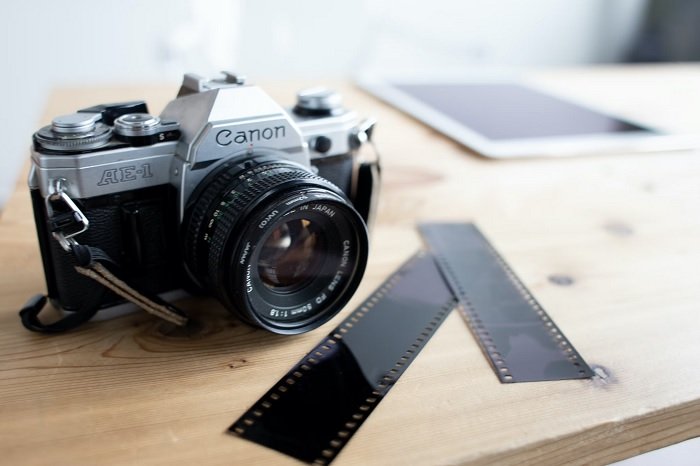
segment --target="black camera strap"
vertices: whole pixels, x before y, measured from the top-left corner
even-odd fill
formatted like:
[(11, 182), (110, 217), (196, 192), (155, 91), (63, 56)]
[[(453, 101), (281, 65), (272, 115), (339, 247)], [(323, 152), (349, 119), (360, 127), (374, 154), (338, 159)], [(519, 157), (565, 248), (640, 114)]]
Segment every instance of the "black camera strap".
[(79, 273), (92, 279), (103, 286), (93, 287), (93, 292), (87, 296), (82, 308), (69, 314), (55, 322), (48, 324), (41, 322), (38, 317), (47, 302), (47, 297), (43, 295), (38, 295), (31, 298), (19, 313), (23, 326), (29, 330), (42, 333), (58, 333), (73, 329), (90, 320), (97, 312), (105, 294), (110, 291), (135, 304), (146, 311), (178, 326), (186, 326), (188, 318), (185, 312), (161, 299), (157, 295), (135, 287), (125, 282), (121, 277), (122, 273), (118, 265), (102, 250), (98, 248), (78, 244), (73, 242), (70, 247), (70, 251), (77, 262), (75, 270)]
[[(85, 306), (82, 310), (73, 312), (58, 320), (49, 324), (45, 324), (39, 320), (38, 315), (47, 303), (47, 297), (41, 294), (37, 294), (28, 301), (19, 313), (23, 326), (27, 329), (35, 332), (44, 333), (59, 333), (76, 328), (89, 320), (95, 315), (99, 308), (100, 299), (94, 300), (94, 306)], [(103, 296), (102, 287), (99, 288), (100, 293), (93, 293), (97, 296)]]

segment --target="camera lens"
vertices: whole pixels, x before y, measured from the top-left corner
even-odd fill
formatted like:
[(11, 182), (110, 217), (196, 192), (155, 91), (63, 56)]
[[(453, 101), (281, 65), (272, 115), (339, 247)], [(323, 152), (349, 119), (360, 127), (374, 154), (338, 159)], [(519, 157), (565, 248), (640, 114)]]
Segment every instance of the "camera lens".
[(259, 273), (263, 284), (273, 290), (290, 292), (302, 286), (318, 274), (325, 259), (325, 243), (319, 225), (307, 219), (299, 219), (283, 223), (271, 232), (263, 244), (258, 263)]
[(328, 181), (293, 163), (272, 157), (261, 157), (241, 162), (228, 162), (209, 174), (191, 197), (183, 224), (185, 264), (190, 276), (202, 287), (216, 296), (231, 311), (246, 321), (276, 333), (300, 333), (318, 327), (339, 312), (355, 291), (364, 272), (368, 249), (367, 231), (363, 220), (338, 188)]

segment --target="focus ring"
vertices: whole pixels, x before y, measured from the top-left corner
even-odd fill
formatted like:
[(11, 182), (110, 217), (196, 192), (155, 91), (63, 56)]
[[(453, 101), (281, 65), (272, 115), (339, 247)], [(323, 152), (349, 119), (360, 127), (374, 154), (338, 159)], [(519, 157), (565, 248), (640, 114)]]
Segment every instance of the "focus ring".
[[(200, 195), (196, 197), (196, 201), (188, 210), (189, 218), (186, 223), (187, 229), (184, 235), (185, 244), (184, 245), (185, 260), (190, 269), (195, 275), (199, 275), (199, 270), (197, 266), (199, 251), (199, 239), (203, 221), (206, 214), (216, 197), (220, 196), (222, 190), (232, 179), (235, 174), (240, 172), (243, 167), (239, 164), (235, 164), (228, 162), (216, 171), (216, 176), (212, 178), (213, 172), (205, 182), (206, 187)], [(232, 170), (235, 166), (236, 170)]]
[[(200, 275), (203, 271), (198, 265), (202, 255), (200, 251), (200, 242), (202, 228), (206, 226), (205, 219), (213, 210), (212, 206), (220, 203), (222, 198), (229, 192), (245, 182), (244, 178), (235, 183), (231, 183), (238, 175), (259, 168), (262, 164), (249, 161), (241, 163), (227, 163), (211, 174), (202, 184), (207, 187), (197, 196), (193, 196), (195, 203), (187, 209), (189, 217), (186, 223), (187, 229), (184, 235), (184, 243), (185, 258), (191, 271), (196, 275)], [(290, 164), (282, 163), (269, 163), (269, 169), (286, 167)]]
[[(338, 187), (304, 167), (271, 154), (223, 164), (208, 173), (190, 199), (183, 222), (186, 269), (205, 291), (214, 294), (225, 307), (246, 322), (279, 334), (294, 334), (310, 330), (324, 323), (339, 311), (356, 289), (363, 275), (367, 257), (368, 243), (366, 227), (362, 218)], [(308, 276), (299, 288), (266, 286), (261, 270), (261, 255), (269, 253), (268, 241), (277, 230), (287, 225), (293, 230), (300, 228), (316, 228), (312, 235), (319, 235), (325, 245), (322, 250), (305, 251), (323, 264), (321, 269), (308, 270)], [(290, 237), (289, 244), (276, 244), (285, 250), (287, 265), (301, 264), (296, 247), (300, 244)], [(277, 265), (267, 264), (275, 270)]]
[(338, 193), (338, 188), (326, 180), (290, 163), (277, 161), (263, 163), (240, 163), (224, 165), (214, 173), (213, 177), (190, 210), (191, 214), (188, 224), (188, 230), (185, 235), (185, 248), (186, 260), (191, 271), (202, 284), (209, 287), (216, 284), (219, 278), (217, 268), (230, 234), (244, 212), (257, 204), (255, 200), (276, 186), (292, 180), (313, 180), (315, 185), (319, 185)]

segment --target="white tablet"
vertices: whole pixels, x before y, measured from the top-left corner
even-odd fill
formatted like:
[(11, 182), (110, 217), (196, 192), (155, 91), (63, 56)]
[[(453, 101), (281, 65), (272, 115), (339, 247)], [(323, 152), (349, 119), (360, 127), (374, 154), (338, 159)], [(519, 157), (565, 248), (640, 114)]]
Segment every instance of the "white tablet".
[(634, 122), (599, 112), (518, 83), (503, 81), (430, 81), (390, 80), (364, 77), (357, 80), (360, 87), (404, 111), (469, 148), (487, 157), (504, 158), (535, 156), (562, 156), (595, 153), (628, 152), (693, 149), (700, 146), (700, 136), (672, 134)]

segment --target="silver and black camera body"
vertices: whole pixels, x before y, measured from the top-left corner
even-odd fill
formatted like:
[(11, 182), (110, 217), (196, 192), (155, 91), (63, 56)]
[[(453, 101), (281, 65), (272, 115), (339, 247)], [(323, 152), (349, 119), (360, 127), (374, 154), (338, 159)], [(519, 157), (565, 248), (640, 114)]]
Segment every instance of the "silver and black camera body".
[(379, 169), (377, 157), (364, 157), (362, 147), (370, 140), (374, 123), (341, 106), (340, 95), (322, 88), (299, 92), (296, 107), (284, 110), (263, 91), (231, 73), (220, 79), (206, 79), (186, 74), (178, 96), (168, 104), (159, 117), (149, 115), (144, 101), (99, 105), (53, 119), (52, 125), (40, 129), (33, 136), (32, 167), (29, 182), (49, 298), (66, 311), (80, 311), (87, 307), (107, 308), (124, 300), (79, 272), (70, 246), (77, 243), (99, 248), (120, 267), (125, 282), (157, 294), (180, 289), (212, 294), (244, 321), (277, 333), (292, 334), (312, 330), (334, 316), (352, 296), (364, 272), (368, 251), (368, 227), (377, 197)]

